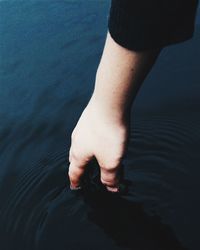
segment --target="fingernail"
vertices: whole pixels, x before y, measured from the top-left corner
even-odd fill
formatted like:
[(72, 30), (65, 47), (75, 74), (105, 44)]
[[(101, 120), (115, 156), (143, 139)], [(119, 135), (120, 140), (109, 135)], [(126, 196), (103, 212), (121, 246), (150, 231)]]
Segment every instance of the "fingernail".
[(83, 188), (80, 186), (76, 186), (76, 187), (71, 185), (70, 183), (70, 189), (73, 190), (78, 190)]

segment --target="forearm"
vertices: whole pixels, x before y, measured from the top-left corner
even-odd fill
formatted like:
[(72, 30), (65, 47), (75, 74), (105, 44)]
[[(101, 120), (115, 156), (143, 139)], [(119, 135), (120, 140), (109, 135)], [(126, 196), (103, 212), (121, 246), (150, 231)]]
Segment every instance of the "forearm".
[(96, 78), (92, 100), (94, 100), (100, 104), (102, 110), (108, 114), (113, 116), (117, 118), (121, 118), (127, 112), (129, 112), (135, 96), (141, 84), (144, 80), (149, 71), (154, 63), (161, 49), (156, 49), (149, 51), (136, 52), (125, 48), (116, 43), (112, 38), (108, 32), (103, 52), (99, 66), (97, 70)]

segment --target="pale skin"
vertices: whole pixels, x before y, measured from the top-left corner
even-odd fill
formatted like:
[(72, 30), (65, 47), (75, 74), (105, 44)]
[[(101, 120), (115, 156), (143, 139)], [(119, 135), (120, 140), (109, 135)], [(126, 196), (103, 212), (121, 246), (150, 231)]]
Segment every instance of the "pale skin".
[(136, 51), (127, 49), (115, 42), (108, 30), (102, 56), (96, 74), (94, 90), (90, 99), (87, 105), (83, 111), (71, 135), (71, 146), (69, 152), (69, 162), (70, 162), (68, 174), (70, 181), (70, 188), (75, 189), (81, 185), (81, 179), (88, 164), (95, 157), (100, 168), (100, 177), (102, 184), (106, 187), (108, 191), (115, 192), (119, 192), (119, 170), (122, 165), (122, 160), (127, 148), (128, 143), (130, 120), (130, 113), (134, 98), (142, 83), (154, 64), (162, 48), (158, 48), (150, 50), (140, 51)]

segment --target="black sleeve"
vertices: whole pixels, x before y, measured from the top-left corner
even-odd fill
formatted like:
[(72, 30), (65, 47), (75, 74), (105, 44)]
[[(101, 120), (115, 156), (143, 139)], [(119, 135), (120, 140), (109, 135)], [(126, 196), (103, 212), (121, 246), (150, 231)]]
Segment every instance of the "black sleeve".
[(198, 4), (198, 0), (111, 0), (111, 2), (108, 19), (108, 29), (111, 36), (118, 44), (128, 49), (137, 51), (167, 46), (173, 44), (185, 41), (193, 37), (195, 26), (195, 20)]

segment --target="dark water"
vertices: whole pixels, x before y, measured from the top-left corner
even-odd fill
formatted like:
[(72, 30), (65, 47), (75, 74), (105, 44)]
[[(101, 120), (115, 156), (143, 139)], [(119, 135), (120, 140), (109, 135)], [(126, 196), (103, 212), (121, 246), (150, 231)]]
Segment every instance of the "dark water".
[[(168, 47), (163, 50), (155, 66), (143, 84), (133, 106), (130, 144), (124, 162), (125, 177), (129, 185), (129, 192), (123, 195), (116, 195), (104, 192), (98, 188), (98, 178), (94, 179), (94, 173), (89, 175), (88, 187), (81, 193), (70, 191), (67, 177), (68, 157), (71, 132), (76, 123), (92, 92), (96, 70), (102, 52), (105, 39), (109, 1), (32, 1), (0, 1), (0, 250), (7, 250), (69, 250), (94, 249), (119, 250), (124, 249), (147, 250), (181, 250), (186, 249), (195, 250), (200, 249), (199, 231), (200, 217), (199, 179), (200, 173), (200, 49), (200, 15), (197, 16), (195, 35), (190, 41)], [(96, 162), (91, 162), (91, 169), (97, 169)]]

